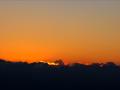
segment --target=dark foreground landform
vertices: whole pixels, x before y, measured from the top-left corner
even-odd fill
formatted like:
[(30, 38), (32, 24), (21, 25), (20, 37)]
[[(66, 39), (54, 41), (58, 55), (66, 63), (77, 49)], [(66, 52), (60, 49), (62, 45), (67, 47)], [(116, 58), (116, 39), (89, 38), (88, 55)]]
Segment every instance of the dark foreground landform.
[(33, 63), (29, 64), (20, 62), (9, 62), (2, 60), (0, 60), (0, 90), (23, 90), (64, 90), (111, 90), (109, 89), (116, 90), (120, 90), (120, 66), (110, 62), (105, 64), (99, 64), (97, 63), (89, 65), (85, 65), (77, 63), (70, 65), (65, 65), (61, 64), (57, 66), (48, 65), (47, 63)]

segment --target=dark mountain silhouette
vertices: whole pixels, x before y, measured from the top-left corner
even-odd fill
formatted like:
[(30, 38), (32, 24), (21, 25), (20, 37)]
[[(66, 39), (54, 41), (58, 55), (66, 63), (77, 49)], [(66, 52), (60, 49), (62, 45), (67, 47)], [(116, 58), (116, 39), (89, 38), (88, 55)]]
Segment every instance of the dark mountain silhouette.
[(29, 89), (36, 90), (47, 90), (45, 89), (54, 90), (59, 90), (57, 89), (64, 90), (89, 90), (87, 89), (94, 90), (111, 90), (109, 89), (115, 90), (120, 89), (120, 66), (115, 64), (111, 62), (104, 64), (95, 63), (90, 65), (78, 64), (80, 63), (75, 63), (71, 65), (64, 65), (64, 63), (62, 60), (58, 60), (54, 62), (60, 64), (56, 66), (52, 65), (47, 65), (49, 64), (40, 62), (38, 63), (31, 63), (31, 64), (19, 62), (9, 62), (1, 59), (0, 62), (0, 90), (14, 90), (12, 89), (19, 90), (17, 89), (24, 90), (31, 90)]

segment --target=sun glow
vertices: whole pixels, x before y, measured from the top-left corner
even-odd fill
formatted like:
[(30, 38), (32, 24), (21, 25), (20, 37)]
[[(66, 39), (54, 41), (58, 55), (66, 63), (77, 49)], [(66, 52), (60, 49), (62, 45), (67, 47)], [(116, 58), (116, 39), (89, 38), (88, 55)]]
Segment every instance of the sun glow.
[(39, 61), (42, 63), (48, 63), (46, 64), (51, 65), (55, 66), (60, 65), (58, 63), (45, 61)]

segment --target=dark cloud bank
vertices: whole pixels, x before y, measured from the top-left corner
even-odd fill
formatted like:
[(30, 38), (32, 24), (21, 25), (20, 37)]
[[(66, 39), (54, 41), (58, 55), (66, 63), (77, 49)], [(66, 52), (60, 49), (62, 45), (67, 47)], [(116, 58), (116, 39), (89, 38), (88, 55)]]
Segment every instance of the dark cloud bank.
[(57, 66), (51, 66), (46, 63), (32, 63), (30, 64), (18, 62), (18, 63), (9, 62), (2, 60), (0, 60), (0, 90), (14, 90), (12, 89), (19, 90), (17, 89), (22, 90), (111, 90), (109, 89), (116, 90), (120, 90), (120, 66), (115, 64), (111, 62), (104, 64), (97, 64), (99, 63), (89, 65), (85, 65), (76, 63), (71, 65), (64, 65), (63, 63)]

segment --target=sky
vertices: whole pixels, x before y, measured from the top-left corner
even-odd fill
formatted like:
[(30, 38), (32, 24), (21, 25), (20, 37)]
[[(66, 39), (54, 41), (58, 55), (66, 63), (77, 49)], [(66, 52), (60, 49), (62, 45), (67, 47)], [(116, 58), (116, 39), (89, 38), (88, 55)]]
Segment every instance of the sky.
[(0, 58), (9, 60), (14, 61), (21, 61), (34, 62), (42, 60), (47, 61), (52, 61), (58, 59), (63, 59), (67, 63), (72, 63), (76, 62), (85, 63), (93, 63), (97, 62), (102, 63), (111, 61), (116, 63), (120, 63), (120, 0), (0, 0)]

